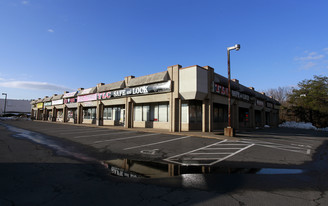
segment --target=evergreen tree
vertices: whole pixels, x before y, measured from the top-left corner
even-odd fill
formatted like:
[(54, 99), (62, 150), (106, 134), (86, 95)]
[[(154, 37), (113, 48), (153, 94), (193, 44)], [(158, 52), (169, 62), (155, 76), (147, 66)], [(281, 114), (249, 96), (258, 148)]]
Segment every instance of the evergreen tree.
[(328, 126), (328, 77), (324, 76), (314, 76), (314, 79), (308, 80), (304, 80), (298, 84), (298, 89), (293, 89), (292, 93), (289, 96), (289, 102), (291, 107), (295, 114), (301, 121), (312, 122), (315, 126), (320, 127), (324, 127)]

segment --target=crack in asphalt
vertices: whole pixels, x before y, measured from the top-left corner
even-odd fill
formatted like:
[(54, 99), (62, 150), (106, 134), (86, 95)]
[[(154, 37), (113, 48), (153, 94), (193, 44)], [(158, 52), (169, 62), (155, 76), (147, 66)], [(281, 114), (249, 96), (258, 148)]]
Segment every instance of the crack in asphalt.
[(10, 203), (12, 205), (10, 206), (15, 206), (15, 202), (12, 200), (2, 197), (0, 197), (0, 200), (3, 200)]
[(243, 202), (235, 197), (231, 194), (228, 195), (233, 199), (238, 202), (239, 206), (246, 206), (246, 203)]
[(62, 193), (63, 187), (56, 185), (50, 185), (53, 189), (53, 193), (55, 193), (55, 195), (51, 198), (50, 199), (45, 201), (46, 202), (44, 202), (39, 205), (47, 205), (49, 203), (53, 203), (54, 200), (58, 198), (58, 197), (62, 195)]
[[(140, 203), (143, 205), (145, 204), (142, 202), (147, 201), (148, 203), (152, 203), (150, 202), (155, 199), (159, 199), (162, 201), (164, 200), (160, 197), (165, 195), (166, 194), (156, 195), (155, 195), (150, 198), (146, 198), (143, 196), (147, 196), (145, 197), (150, 196), (146, 194), (146, 195), (143, 194), (149, 191), (142, 190), (144, 191), (140, 192), (139, 196), (143, 199), (142, 200)], [(167, 195), (169, 192), (166, 192)]]
[(13, 151), (10, 146), (11, 145), (7, 145), (8, 150), (12, 153)]
[(275, 194), (276, 195), (285, 197), (289, 198), (293, 198), (303, 200), (309, 201), (311, 200), (300, 197), (288, 195), (283, 194), (276, 192), (270, 192), (271, 194)]
[(171, 194), (177, 190), (173, 188), (172, 188), (168, 190), (166, 194), (161, 194), (163, 195), (158, 196), (158, 200), (159, 199), (163, 201), (172, 205), (176, 205), (175, 204), (171, 202), (164, 197), (170, 194)]
[(322, 203), (317, 202), (324, 198), (326, 192), (324, 191), (320, 191), (320, 196), (318, 198), (311, 200), (317, 205), (315, 206), (320, 206), (321, 204)]
[(142, 202), (147, 200), (147, 202), (151, 203), (152, 200), (160, 200), (169, 205), (170, 205), (174, 206), (183, 204), (189, 202), (191, 198), (189, 197), (188, 197), (183, 200), (179, 202), (174, 202), (170, 201), (168, 196), (171, 194), (173, 194), (178, 191), (184, 191), (174, 188), (165, 188), (166, 190), (162, 192), (160, 192), (160, 194), (155, 195), (150, 198), (152, 199), (147, 199), (143, 197), (148, 195), (143, 194), (146, 192), (142, 191), (143, 192), (139, 193), (139, 196), (143, 199), (139, 202), (143, 205), (144, 202)]

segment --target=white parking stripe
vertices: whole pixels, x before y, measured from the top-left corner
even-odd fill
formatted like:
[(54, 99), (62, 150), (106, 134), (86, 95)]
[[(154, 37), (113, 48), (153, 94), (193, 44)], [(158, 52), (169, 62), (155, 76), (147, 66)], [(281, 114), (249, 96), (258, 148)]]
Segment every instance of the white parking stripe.
[(246, 143), (248, 144), (244, 143), (239, 143), (239, 142), (235, 144), (229, 144), (223, 143), (225, 144), (219, 144), (218, 146), (224, 145), (224, 146), (228, 145), (229, 146), (246, 146), (250, 144)]
[[(231, 157), (255, 145), (253, 144), (240, 144), (240, 142), (236, 142), (236, 144), (232, 143), (232, 141), (224, 140), (221, 141), (201, 148), (200, 148), (187, 152), (163, 159), (166, 161), (182, 165), (192, 165), (196, 166), (203, 165), (212, 165)], [(223, 148), (225, 147), (220, 148), (220, 146), (224, 146), (226, 145), (232, 146), (236, 145), (241, 146), (241, 145), (245, 146), (241, 148), (240, 147), (236, 148), (235, 147), (231, 148)], [(227, 149), (234, 150), (231, 152), (223, 152), (227, 151)], [(196, 160), (202, 161), (204, 162), (193, 162), (195, 163), (190, 162), (191, 161), (198, 161)], [(209, 155), (206, 157), (201, 157), (204, 155)], [(214, 158), (213, 155), (218, 155)], [(217, 150), (224, 150), (220, 152)], [(208, 161), (212, 161), (209, 164)], [(187, 163), (185, 161), (190, 161)], [(206, 152), (206, 151), (210, 151), (211, 152)], [(213, 151), (217, 151), (217, 152), (213, 152)], [(214, 147), (216, 148), (211, 148)], [(221, 156), (224, 155), (223, 157)]]
[(63, 131), (61, 132), (70, 131), (77, 131), (86, 130), (90, 130), (90, 131), (94, 129), (97, 129), (95, 128), (86, 128), (82, 127), (80, 128), (58, 128), (60, 129), (52, 128), (48, 128), (40, 130), (41, 131), (47, 131), (54, 132), (58, 132)]
[[(258, 140), (252, 139), (242, 139), (240, 140), (251, 142), (249, 141), (255, 142), (253, 143), (260, 142), (270, 144), (288, 144), (284, 142), (287, 142), (291, 144), (291, 145), (295, 144), (296, 141), (285, 140), (277, 139), (274, 140), (280, 142), (278, 143), (273, 143), (269, 141)], [(310, 147), (308, 146), (312, 147), (312, 144), (307, 143), (307, 145), (302, 144), (304, 145), (301, 146), (308, 147)], [(305, 140), (308, 141), (313, 141), (311, 140)], [(299, 139), (302, 140), (304, 139)], [(278, 139), (278, 136), (277, 137)]]
[(120, 132), (108, 133), (108, 132), (104, 134), (100, 134), (90, 135), (76, 136), (72, 138), (75, 138), (90, 137), (97, 136), (103, 136), (115, 134), (131, 133), (135, 132), (133, 131), (127, 131), (125, 132)]
[(243, 139), (242, 143), (243, 142), (248, 143), (252, 143), (256, 145), (256, 146), (260, 146), (265, 147), (277, 149), (286, 151), (299, 153), (306, 154), (310, 154), (311, 150), (306, 148), (303, 148), (308, 145), (302, 145), (303, 147), (299, 147), (288, 145), (281, 144), (270, 142), (255, 140), (249, 140)]
[(252, 144), (248, 146), (233, 153), (225, 157), (213, 162), (210, 164), (208, 165), (212, 165), (227, 159), (245, 150), (255, 145), (253, 144)]
[(154, 143), (148, 144), (137, 146), (126, 148), (122, 150), (127, 150), (143, 147), (149, 146), (165, 143), (175, 141), (191, 137), (189, 136), (184, 136), (186, 137), (182, 137), (168, 140), (158, 142)]
[(295, 144), (290, 144), (294, 146), (303, 147), (311, 148), (313, 147), (309, 145), (305, 145)]
[[(187, 161), (194, 160), (206, 160), (204, 161), (212, 160), (216, 160), (219, 158), (204, 158), (192, 157), (190, 158), (185, 158), (183, 159)], [(180, 164), (182, 163), (177, 163)]]
[(261, 144), (256, 144), (254, 145), (261, 146), (271, 148), (278, 149), (291, 152), (302, 153), (304, 154), (307, 153), (307, 150), (303, 150), (300, 148), (299, 147), (297, 151), (297, 148), (295, 149), (286, 148), (277, 146), (272, 146)]
[(131, 139), (141, 137), (156, 135), (159, 135), (157, 134), (143, 134), (145, 135), (140, 135), (128, 137), (120, 138), (106, 140), (96, 141), (95, 140), (94, 144), (106, 142), (108, 142), (122, 140)]
[(278, 148), (279, 150), (279, 148), (290, 149), (303, 149), (303, 148), (291, 146), (286, 145), (272, 144), (259, 143), (253, 142), (255, 144), (259, 146), (270, 147), (274, 148)]
[(75, 134), (79, 133), (94, 132), (101, 132), (112, 131), (110, 130), (85, 130), (83, 131), (79, 130), (74, 132), (70, 132), (58, 133), (62, 135), (65, 134)]
[[(241, 149), (244, 147), (238, 148), (225, 148), (221, 147), (223, 148), (204, 148), (204, 150), (236, 150)], [(248, 144), (244, 146), (250, 145)]]
[(208, 155), (221, 154), (232, 154), (230, 153), (192, 153), (192, 155)]
[(219, 144), (223, 142), (225, 142), (228, 140), (222, 140), (222, 141), (209, 145), (204, 147), (193, 150), (185, 153), (180, 154), (167, 158), (167, 159), (171, 158), (175, 158), (176, 157), (185, 155), (191, 153), (204, 149), (212, 146), (215, 145)]

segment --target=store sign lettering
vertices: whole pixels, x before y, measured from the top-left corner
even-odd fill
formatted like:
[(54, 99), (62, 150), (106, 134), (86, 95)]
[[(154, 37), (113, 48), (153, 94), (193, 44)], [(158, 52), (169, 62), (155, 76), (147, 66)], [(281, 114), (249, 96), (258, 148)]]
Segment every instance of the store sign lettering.
[(107, 92), (99, 93), (97, 94), (97, 98), (98, 100), (102, 100), (109, 99), (115, 97), (119, 97), (133, 95), (147, 94), (151, 93), (162, 92), (167, 92), (171, 91), (171, 81), (167, 81), (167, 82), (149, 85), (147, 86), (143, 86), (131, 88), (127, 88), (120, 90)]
[(228, 88), (227, 88), (215, 83), (214, 86), (214, 92), (222, 95), (228, 95)]
[(63, 99), (58, 99), (60, 100), (56, 100), (52, 101), (52, 105), (58, 105), (63, 104)]
[(240, 93), (237, 91), (231, 90), (231, 95), (234, 97), (239, 98)]
[(114, 97), (126, 96), (126, 90), (124, 89), (122, 90), (114, 91), (113, 94)]
[(77, 99), (75, 98), (67, 98), (65, 99), (64, 100), (64, 104), (68, 104), (77, 102)]
[(249, 95), (244, 94), (240, 93), (239, 95), (239, 99), (240, 97), (241, 99), (249, 101), (250, 99)]
[(37, 106), (37, 108), (43, 108), (43, 103), (38, 103)]
[(273, 104), (268, 102), (267, 103), (267, 107), (269, 108), (273, 108)]
[(111, 166), (110, 170), (111, 174), (118, 176), (125, 177), (130, 177), (130, 178), (132, 177), (137, 178), (135, 177), (140, 177), (140, 176), (131, 172), (128, 172), (120, 168), (119, 168), (112, 166)]
[[(214, 92), (215, 93), (217, 93), (223, 95), (228, 96), (229, 92), (228, 93), (228, 88), (227, 88), (216, 83), (214, 83), (214, 88), (213, 86)], [(249, 95), (243, 94), (237, 91), (233, 90), (231, 90), (231, 96), (237, 98), (249, 101), (250, 98)]]
[(147, 94), (148, 92), (148, 86), (144, 86), (140, 87), (132, 88), (132, 94)]
[(112, 97), (112, 93), (110, 92), (104, 92), (102, 93), (98, 93), (97, 95), (97, 99), (100, 100), (110, 99)]
[(264, 106), (264, 102), (259, 100), (256, 100), (256, 104), (259, 106)]
[(45, 108), (47, 106), (51, 106), (52, 104), (52, 102), (45, 102), (44, 104)]
[(79, 96), (78, 95), (77, 102), (81, 102), (92, 101), (97, 100), (97, 94), (89, 94), (91, 95)]
[(63, 97), (63, 98), (67, 98), (74, 97), (77, 93), (77, 91), (74, 92), (66, 93), (65, 93)]

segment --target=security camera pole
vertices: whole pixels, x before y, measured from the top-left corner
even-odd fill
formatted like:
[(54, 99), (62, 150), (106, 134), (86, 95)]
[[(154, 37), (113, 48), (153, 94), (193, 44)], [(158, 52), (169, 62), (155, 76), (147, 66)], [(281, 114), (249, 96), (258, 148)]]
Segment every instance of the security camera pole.
[(240, 49), (240, 45), (238, 44), (236, 44), (236, 45), (232, 47), (228, 47), (227, 50), (228, 68), (228, 127), (226, 128), (224, 128), (224, 135), (227, 136), (231, 136), (229, 137), (235, 136), (235, 132), (233, 128), (231, 126), (231, 83), (230, 66), (230, 50), (234, 50), (238, 51)]
[(5, 95), (4, 110), (3, 114), (7, 113), (6, 112), (6, 107), (7, 97), (7, 93), (2, 93), (2, 95)]

